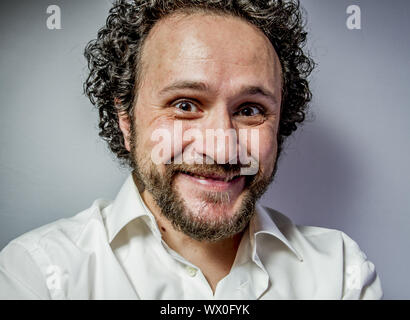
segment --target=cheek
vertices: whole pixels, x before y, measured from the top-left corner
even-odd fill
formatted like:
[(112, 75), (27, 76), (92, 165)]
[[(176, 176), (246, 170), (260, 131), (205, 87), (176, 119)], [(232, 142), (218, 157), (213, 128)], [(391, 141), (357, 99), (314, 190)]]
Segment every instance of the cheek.
[(144, 159), (152, 161), (156, 166), (163, 167), (165, 163), (170, 163), (171, 159), (174, 158), (179, 157), (181, 152), (184, 148), (183, 134), (187, 128), (183, 121), (172, 119), (162, 116), (157, 118), (146, 119), (146, 122), (139, 121), (137, 125), (138, 127), (138, 150), (136, 150), (137, 154), (143, 154)]
[(266, 172), (273, 170), (274, 164), (276, 158), (277, 150), (277, 145), (276, 134), (271, 130), (260, 130), (259, 135), (259, 160), (260, 168)]

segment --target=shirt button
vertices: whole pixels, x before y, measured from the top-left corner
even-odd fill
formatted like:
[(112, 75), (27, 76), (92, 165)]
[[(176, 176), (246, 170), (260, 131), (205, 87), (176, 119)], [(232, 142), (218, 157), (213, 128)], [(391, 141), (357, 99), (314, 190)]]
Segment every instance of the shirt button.
[(195, 277), (197, 273), (197, 269), (190, 266), (186, 266), (186, 270), (188, 274), (192, 277)]

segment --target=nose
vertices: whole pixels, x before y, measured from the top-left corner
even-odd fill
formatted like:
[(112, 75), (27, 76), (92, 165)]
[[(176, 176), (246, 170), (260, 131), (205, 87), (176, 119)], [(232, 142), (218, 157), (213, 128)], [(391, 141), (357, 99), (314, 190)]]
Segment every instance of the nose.
[(225, 105), (221, 105), (215, 108), (211, 111), (207, 120), (205, 123), (205, 140), (203, 153), (206, 157), (207, 163), (211, 163), (224, 164), (229, 163), (234, 164), (238, 163), (238, 146), (237, 148), (238, 140), (237, 131), (233, 123), (232, 118), (228, 109)]

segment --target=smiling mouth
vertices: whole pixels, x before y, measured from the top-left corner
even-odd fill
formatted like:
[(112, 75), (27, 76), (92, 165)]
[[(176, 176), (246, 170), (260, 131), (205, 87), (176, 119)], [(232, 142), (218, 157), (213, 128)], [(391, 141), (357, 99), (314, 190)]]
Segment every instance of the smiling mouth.
[[(182, 178), (181, 182), (185, 187), (186, 192), (191, 193), (196, 193), (201, 191), (214, 192), (230, 192), (239, 195), (240, 192), (242, 192), (245, 186), (245, 176), (234, 174), (227, 175), (211, 173), (206, 173), (202, 172), (195, 173), (187, 171), (179, 171), (178, 174)], [(185, 183), (189, 183), (189, 185), (185, 185)]]
[(237, 179), (242, 175), (238, 174), (228, 174), (224, 175), (212, 173), (195, 173), (187, 171), (179, 171), (179, 173), (185, 174), (193, 177), (199, 180), (217, 181), (224, 182), (230, 182), (236, 179)]

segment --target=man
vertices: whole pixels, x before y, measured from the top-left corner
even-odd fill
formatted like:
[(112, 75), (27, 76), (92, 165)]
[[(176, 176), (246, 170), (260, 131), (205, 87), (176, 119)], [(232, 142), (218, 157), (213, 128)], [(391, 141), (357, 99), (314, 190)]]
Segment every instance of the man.
[(120, 159), (133, 169), (114, 202), (98, 200), (88, 209), (69, 219), (63, 219), (28, 233), (14, 240), (2, 251), (0, 259), (0, 297), (5, 298), (48, 299), (349, 299), (379, 299), (382, 295), (380, 281), (372, 264), (353, 240), (340, 231), (321, 228), (296, 226), (284, 215), (256, 203), (274, 177), (283, 141), (304, 119), (306, 107), (311, 98), (307, 79), (314, 62), (301, 51), (306, 38), (298, 2), (291, 1), (264, 1), (122, 0), (115, 3), (104, 27), (99, 31), (97, 39), (89, 43), (85, 52), (91, 72), (85, 84), (85, 91), (99, 110), (101, 135)]

